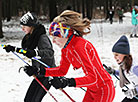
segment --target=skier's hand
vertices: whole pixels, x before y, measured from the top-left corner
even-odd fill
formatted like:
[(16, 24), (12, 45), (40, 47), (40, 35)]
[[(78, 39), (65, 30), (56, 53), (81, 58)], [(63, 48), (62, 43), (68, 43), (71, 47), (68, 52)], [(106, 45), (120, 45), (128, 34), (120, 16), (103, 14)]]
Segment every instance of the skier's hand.
[(123, 91), (127, 98), (131, 99), (137, 95), (138, 95), (138, 90), (137, 92), (136, 88), (132, 89), (128, 89), (127, 91)]
[(35, 56), (36, 56), (36, 54), (35, 50), (30, 50), (28, 49), (26, 53), (23, 53), (23, 55), (29, 58), (31, 58)]
[(32, 66), (24, 66), (24, 70), (27, 75), (30, 76), (35, 75), (36, 76), (41, 75), (45, 75), (46, 70), (43, 68), (39, 68)]
[(14, 52), (15, 50), (15, 46), (8, 45), (2, 48), (6, 50), (6, 52), (8, 52), (9, 54), (10, 51)]
[(51, 80), (51, 85), (53, 85), (53, 87), (57, 88), (55, 89), (65, 88), (67, 86), (71, 87), (75, 87), (76, 85), (75, 79), (73, 78), (59, 78), (57, 77)]
[(114, 74), (115, 72), (116, 71), (112, 68), (110, 67), (109, 66), (107, 70), (107, 67), (105, 70), (110, 74)]
[(107, 67), (104, 63), (103, 66), (104, 66), (106, 71), (110, 74), (115, 74), (115, 70), (113, 68), (109, 67)]

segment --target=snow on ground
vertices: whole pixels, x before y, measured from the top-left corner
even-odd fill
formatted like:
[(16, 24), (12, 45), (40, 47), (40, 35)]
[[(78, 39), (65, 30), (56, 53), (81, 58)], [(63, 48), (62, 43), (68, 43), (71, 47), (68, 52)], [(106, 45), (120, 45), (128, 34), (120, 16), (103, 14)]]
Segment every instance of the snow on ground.
[[(138, 38), (131, 38), (130, 40), (129, 36), (131, 32), (132, 29), (130, 13), (126, 13), (125, 16), (124, 21), (121, 25), (117, 22), (113, 22), (112, 26), (107, 20), (107, 22), (103, 22), (95, 23), (97, 22), (92, 22), (91, 27), (92, 32), (88, 35), (83, 37), (88, 40), (94, 45), (98, 52), (102, 62), (103, 63), (115, 68), (119, 68), (115, 61), (113, 57), (112, 51), (112, 47), (117, 40), (118, 40), (120, 36), (125, 35), (127, 36), (130, 42), (131, 51), (132, 55), (136, 56), (136, 54), (138, 51), (138, 43), (136, 43), (138, 39)], [(23, 102), (24, 97), (27, 90), (33, 78), (34, 77), (28, 77), (22, 70), (19, 74), (18, 71), (20, 67), (25, 65), (25, 63), (24, 63), (12, 53), (6, 53), (1, 46), (0, 51), (0, 65), (1, 63), (0, 72), (0, 102)], [(4, 22), (4, 26), (3, 29), (5, 38), (1, 39), (0, 40), (0, 44), (9, 44), (14, 45), (18, 47), (20, 47), (21, 40), (24, 35), (24, 34), (21, 30), (20, 25), (19, 27), (17, 21), (13, 21), (9, 23)], [(82, 89), (78, 88), (68, 88), (68, 87), (64, 90), (77, 102), (82, 102), (85, 93)], [(52, 87), (51, 87), (50, 91), (55, 97), (60, 102), (70, 102), (70, 100), (59, 90), (57, 90)], [(116, 93), (115, 97), (114, 102), (121, 102), (121, 100), (125, 97), (121, 90), (119, 86), (119, 81), (116, 80), (114, 76), (112, 76), (116, 87)], [(72, 77), (70, 76), (76, 77), (81, 76), (83, 75), (81, 70), (74, 71), (71, 67), (69, 71), (66, 76), (67, 77)], [(60, 57), (60, 48), (57, 47), (57, 45), (53, 44), (54, 48), (54, 50), (56, 50), (55, 56), (56, 60), (56, 64), (59, 65)], [(44, 97), (42, 102), (55, 102), (52, 97), (48, 94)], [(21, 55), (20, 55), (26, 62), (30, 63), (29, 59)], [(15, 23), (13, 26), (8, 26), (12, 24)], [(49, 25), (45, 24), (45, 28)]]

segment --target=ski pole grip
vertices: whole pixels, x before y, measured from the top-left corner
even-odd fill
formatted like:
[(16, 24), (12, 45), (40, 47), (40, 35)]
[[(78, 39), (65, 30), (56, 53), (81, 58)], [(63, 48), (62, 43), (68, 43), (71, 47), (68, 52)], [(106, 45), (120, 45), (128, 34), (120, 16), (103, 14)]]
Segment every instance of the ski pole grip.
[(6, 45), (2, 44), (0, 46), (2, 47), (6, 47)]
[(19, 52), (22, 53), (26, 54), (28, 52), (26, 50), (20, 49)]

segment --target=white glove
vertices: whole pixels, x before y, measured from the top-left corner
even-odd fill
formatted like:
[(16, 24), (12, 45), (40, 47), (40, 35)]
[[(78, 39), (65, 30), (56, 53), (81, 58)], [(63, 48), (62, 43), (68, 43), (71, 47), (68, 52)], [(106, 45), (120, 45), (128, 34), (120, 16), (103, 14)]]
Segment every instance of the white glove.
[(136, 88), (132, 89), (129, 89), (125, 92), (123, 93), (125, 94), (127, 98), (131, 99), (137, 95), (138, 95), (138, 93), (136, 89)]

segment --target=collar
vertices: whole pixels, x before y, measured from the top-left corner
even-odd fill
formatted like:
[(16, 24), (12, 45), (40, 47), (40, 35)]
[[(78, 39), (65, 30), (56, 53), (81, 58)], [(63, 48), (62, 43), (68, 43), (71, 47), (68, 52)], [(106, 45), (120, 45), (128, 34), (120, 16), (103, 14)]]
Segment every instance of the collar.
[(68, 41), (66, 43), (63, 48), (66, 48), (67, 46), (70, 42), (73, 37), (73, 33), (68, 39)]

